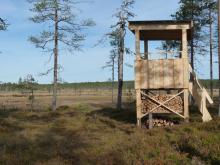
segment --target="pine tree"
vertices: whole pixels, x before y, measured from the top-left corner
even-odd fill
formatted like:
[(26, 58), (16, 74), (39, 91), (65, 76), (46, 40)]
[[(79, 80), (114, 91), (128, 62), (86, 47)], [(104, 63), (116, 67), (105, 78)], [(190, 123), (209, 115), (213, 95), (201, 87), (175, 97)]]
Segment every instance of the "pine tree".
[(84, 20), (80, 22), (77, 21), (77, 14), (72, 11), (72, 10), (79, 1), (71, 0), (28, 0), (33, 4), (33, 8), (30, 10), (36, 14), (30, 19), (35, 23), (44, 23), (48, 28), (42, 31), (39, 36), (32, 36), (28, 39), (33, 43), (34, 43), (37, 48), (41, 48), (53, 53), (54, 59), (54, 67), (48, 71), (53, 71), (53, 78), (54, 76), (53, 85), (53, 93), (52, 106), (52, 110), (55, 111), (57, 106), (57, 95), (58, 73), (58, 68), (59, 70), (58, 62), (59, 48), (60, 46), (65, 47), (70, 51), (75, 51), (75, 50), (79, 51), (81, 49), (82, 43), (85, 39), (85, 35), (83, 34), (83, 30), (87, 27), (93, 26), (94, 22), (90, 19)]
[(196, 53), (200, 54), (204, 54), (205, 50), (202, 41), (202, 25), (203, 27), (206, 23), (206, 21), (202, 16), (202, 3), (204, 3), (200, 0), (180, 0), (179, 2), (180, 6), (178, 10), (175, 14), (171, 15), (173, 19), (178, 20), (192, 20), (193, 22), (194, 28), (192, 32), (191, 47), (191, 63), (193, 69), (194, 67), (195, 59), (195, 55)]
[(116, 14), (115, 12), (114, 17), (116, 17), (117, 21), (117, 23), (111, 27), (113, 28), (113, 31), (115, 31), (118, 39), (118, 43), (117, 47), (118, 53), (118, 88), (117, 105), (117, 109), (121, 109), (122, 107), (122, 98), (123, 80), (123, 69), (124, 59), (124, 55), (126, 51), (125, 44), (125, 38), (127, 27), (128, 22), (129, 18), (134, 17), (134, 15), (130, 10), (134, 4), (136, 2), (133, 0), (123, 0), (121, 5), (119, 9), (118, 7)]
[(214, 39), (216, 39), (214, 35), (213, 34), (213, 24), (215, 23), (217, 10), (217, 4), (215, 0), (203, 0), (203, 13), (204, 17), (207, 21), (208, 29), (208, 34), (207, 38), (209, 38), (208, 43), (209, 41), (209, 45), (210, 63), (210, 90), (211, 96), (213, 99), (213, 52), (215, 41)]
[(6, 30), (8, 25), (5, 20), (4, 21), (1, 17), (0, 19), (0, 31), (2, 31)]
[(112, 89), (112, 103), (114, 103), (114, 91), (115, 77), (115, 71), (116, 61), (117, 53), (115, 49), (114, 49), (110, 51), (109, 61), (107, 61), (105, 66), (102, 67), (105, 68), (110, 68), (111, 70), (112, 75), (111, 80), (112, 84), (111, 89), (112, 87), (111, 91)]
[(218, 99), (219, 103), (219, 111), (218, 116), (220, 116), (220, 0), (218, 0), (218, 64), (219, 78), (218, 87), (219, 85), (219, 101)]
[(33, 111), (34, 109), (34, 105), (35, 97), (34, 92), (37, 88), (37, 83), (33, 76), (30, 74), (28, 74), (24, 79), (23, 83), (22, 84), (24, 89), (28, 90), (28, 95), (29, 93), (28, 99), (30, 102), (30, 110)]

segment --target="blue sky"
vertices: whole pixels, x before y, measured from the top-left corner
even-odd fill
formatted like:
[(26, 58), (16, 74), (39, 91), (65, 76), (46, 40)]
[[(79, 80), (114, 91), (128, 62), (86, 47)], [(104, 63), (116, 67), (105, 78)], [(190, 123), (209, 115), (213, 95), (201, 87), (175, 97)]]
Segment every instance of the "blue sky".
[[(10, 25), (7, 31), (4, 32), (0, 32), (0, 51), (2, 52), (0, 55), (0, 65), (1, 69), (0, 76), (0, 81), (7, 82), (18, 82), (19, 77), (23, 77), (28, 74), (33, 74), (36, 79), (41, 83), (50, 83), (52, 80), (52, 74), (43, 77), (37, 76), (41, 73), (52, 67), (52, 62), (47, 62), (49, 59), (49, 54), (43, 53), (41, 49), (38, 49), (27, 40), (30, 35), (38, 34), (41, 26), (31, 23), (28, 19), (33, 14), (29, 11), (30, 5), (26, 0), (1, 0), (0, 11), (0, 17), (6, 19)], [(111, 77), (111, 72), (107, 69), (103, 70), (102, 67), (108, 59), (109, 52), (111, 48), (106, 43), (104, 46), (92, 47), (104, 34), (110, 30), (109, 27), (116, 22), (112, 16), (112, 15), (116, 9), (120, 4), (121, 0), (93, 0), (93, 3), (79, 5), (80, 13), (80, 18), (91, 18), (96, 21), (96, 26), (87, 31), (87, 39), (84, 43), (83, 52), (75, 52), (71, 54), (63, 50), (59, 57), (59, 62), (64, 68), (60, 75), (64, 81), (71, 82), (105, 81)], [(161, 0), (137, 0), (133, 10), (136, 15), (133, 20), (165, 20), (170, 19), (170, 15), (176, 11), (178, 7), (178, 0), (171, 0), (167, 1)], [(208, 61), (207, 57), (202, 57), (198, 65), (198, 70), (200, 78), (208, 78)], [(125, 67), (124, 74), (125, 80), (134, 80), (133, 68)], [(126, 41), (127, 46), (134, 50), (134, 37), (132, 33), (128, 31)], [(134, 64), (134, 56), (125, 56), (125, 63)], [(215, 77), (217, 77), (217, 66), (215, 66)]]

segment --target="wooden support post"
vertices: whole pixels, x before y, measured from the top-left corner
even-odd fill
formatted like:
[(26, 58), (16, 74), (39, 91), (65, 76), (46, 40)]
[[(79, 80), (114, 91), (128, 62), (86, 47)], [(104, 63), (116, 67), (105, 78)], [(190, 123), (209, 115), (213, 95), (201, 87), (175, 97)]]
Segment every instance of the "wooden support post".
[(188, 57), (187, 52), (187, 31), (188, 30), (184, 29), (182, 31), (182, 56), (180, 57), (184, 58), (188, 58), (187, 55)]
[(151, 112), (148, 116), (149, 124), (149, 129), (152, 129), (153, 127), (153, 114)]
[(141, 70), (140, 62), (141, 58), (140, 49), (140, 32), (139, 30), (135, 30), (135, 46), (136, 56), (135, 73), (136, 73), (135, 77), (135, 81), (136, 97), (136, 105), (137, 121), (137, 126), (140, 127), (141, 127), (141, 91), (140, 86), (141, 76), (141, 72), (140, 68)]
[[(184, 112), (185, 122), (189, 122), (189, 91), (188, 89), (184, 89)], [(188, 58), (187, 43), (187, 31), (188, 30), (184, 29), (182, 31), (182, 58)], [(183, 75), (186, 76), (187, 76), (187, 74)]]
[(141, 127), (141, 91), (142, 90), (138, 89), (136, 91), (136, 111), (137, 115), (136, 113), (137, 117), (137, 126), (140, 127)]
[(136, 55), (136, 59), (139, 60), (141, 59), (140, 48), (140, 31), (139, 30), (135, 30), (135, 47)]
[(184, 89), (184, 112), (185, 122), (189, 122), (189, 105), (188, 100), (189, 102), (189, 93), (188, 89)]
[(148, 40), (145, 40), (144, 43), (144, 56), (145, 60), (148, 60)]
[(137, 118), (137, 127), (140, 128), (141, 128), (142, 124), (141, 122), (141, 118)]

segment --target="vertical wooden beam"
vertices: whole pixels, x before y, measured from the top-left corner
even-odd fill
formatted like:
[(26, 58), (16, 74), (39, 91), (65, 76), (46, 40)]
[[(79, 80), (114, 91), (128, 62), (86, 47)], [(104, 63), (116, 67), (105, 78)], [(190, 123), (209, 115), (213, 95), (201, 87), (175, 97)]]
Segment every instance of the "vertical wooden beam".
[(182, 58), (188, 58), (187, 55), (188, 57), (187, 52), (187, 30), (186, 29), (182, 29)]
[(135, 30), (135, 46), (136, 56), (136, 60), (140, 60), (141, 59), (140, 48), (140, 31), (139, 30)]
[(153, 114), (151, 112), (148, 116), (149, 124), (149, 129), (152, 129), (153, 127)]
[(135, 30), (135, 44), (136, 60), (136, 69), (135, 73), (136, 71), (135, 79), (136, 83), (135, 81), (136, 86), (135, 84), (136, 92), (136, 105), (137, 121), (137, 126), (140, 127), (141, 127), (141, 90), (139, 84), (140, 84), (141, 76), (141, 69), (140, 71), (141, 67), (139, 59), (140, 60), (141, 60), (140, 47), (140, 32), (139, 30)]
[(141, 91), (142, 90), (138, 89), (136, 91), (136, 108), (137, 122), (137, 126), (140, 127), (141, 127)]
[(188, 100), (189, 102), (189, 93), (188, 89), (184, 89), (184, 112), (185, 122), (189, 122), (189, 105)]
[[(184, 90), (184, 112), (185, 122), (189, 122), (189, 89), (187, 88), (185, 89)], [(187, 31), (186, 29), (182, 29), (182, 58), (183, 58), (187, 59), (188, 57), (187, 42)], [(188, 67), (185, 67), (187, 68), (183, 68), (187, 71), (185, 72), (184, 73), (184, 78), (187, 79), (189, 78), (187, 78), (188, 76)]]
[(148, 40), (145, 40), (144, 43), (144, 56), (145, 60), (148, 60)]

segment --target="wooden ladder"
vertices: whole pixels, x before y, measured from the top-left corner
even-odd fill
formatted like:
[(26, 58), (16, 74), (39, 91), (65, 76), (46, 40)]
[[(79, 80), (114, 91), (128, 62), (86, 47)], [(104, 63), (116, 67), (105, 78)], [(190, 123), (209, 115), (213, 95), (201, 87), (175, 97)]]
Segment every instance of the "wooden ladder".
[(202, 118), (203, 122), (207, 122), (211, 120), (212, 120), (212, 118), (207, 108), (206, 103), (206, 101), (207, 99), (210, 104), (213, 104), (213, 101), (207, 91), (201, 84), (199, 81), (197, 76), (196, 75), (196, 74), (192, 68), (190, 64), (189, 67), (189, 72), (191, 73), (192, 77), (192, 82), (190, 82), (189, 87), (189, 91), (193, 98), (194, 98), (195, 102), (197, 105), (202, 115)]

